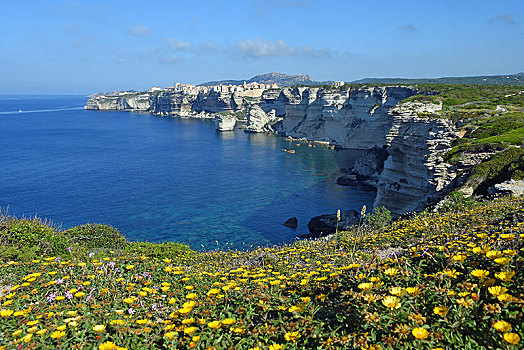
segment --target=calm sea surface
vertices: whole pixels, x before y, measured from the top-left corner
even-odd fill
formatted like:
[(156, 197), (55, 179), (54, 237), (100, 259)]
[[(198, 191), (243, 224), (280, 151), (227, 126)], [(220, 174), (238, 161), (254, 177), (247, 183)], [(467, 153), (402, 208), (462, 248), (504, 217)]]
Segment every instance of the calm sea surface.
[[(292, 241), (298, 235), (307, 232), (307, 223), (312, 216), (334, 212), (338, 209), (360, 209), (364, 204), (370, 207), (376, 194), (356, 187), (345, 187), (334, 184), (347, 153), (331, 150), (323, 146), (309, 147), (285, 140), (281, 137), (246, 133), (241, 130), (222, 133), (216, 132), (212, 121), (152, 116), (138, 113), (88, 111), (82, 110), (87, 98), (83, 96), (0, 96), (0, 207), (15, 216), (40, 216), (66, 228), (89, 222), (109, 224), (118, 228), (129, 240), (187, 242), (194, 249), (222, 247), (244, 248)], [(296, 230), (285, 227), (281, 223), (293, 215), (299, 219), (299, 226)], [(296, 154), (282, 153), (281, 148), (296, 149)]]

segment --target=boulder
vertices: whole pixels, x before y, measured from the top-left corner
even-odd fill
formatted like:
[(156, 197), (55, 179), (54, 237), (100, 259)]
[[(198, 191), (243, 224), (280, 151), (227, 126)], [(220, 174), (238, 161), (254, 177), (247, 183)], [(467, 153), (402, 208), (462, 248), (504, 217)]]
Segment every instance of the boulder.
[(336, 181), (339, 185), (347, 186), (353, 184), (354, 184), (357, 179), (357, 176), (352, 174), (348, 174), (350, 175), (346, 175), (338, 177)]
[[(308, 225), (308, 229), (311, 234), (307, 234), (300, 236), (303, 238), (314, 238), (329, 235), (335, 233), (337, 230), (337, 214), (326, 214), (314, 217), (309, 221)], [(358, 225), (360, 220), (358, 212), (354, 210), (348, 210), (341, 213), (340, 221), (338, 221), (338, 231), (347, 230), (351, 226)]]
[(286, 220), (283, 225), (287, 227), (293, 228), (297, 228), (298, 224), (298, 219), (295, 217), (293, 217)]

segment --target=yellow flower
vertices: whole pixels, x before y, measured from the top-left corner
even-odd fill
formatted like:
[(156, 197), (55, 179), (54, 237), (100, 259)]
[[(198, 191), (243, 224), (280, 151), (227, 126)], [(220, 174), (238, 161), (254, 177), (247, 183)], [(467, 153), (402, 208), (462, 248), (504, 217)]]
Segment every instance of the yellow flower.
[(400, 300), (398, 297), (394, 296), (386, 296), (382, 301), (383, 305), (388, 308), (393, 309), (400, 308), (401, 305)]
[(128, 297), (130, 298), (125, 298), (123, 301), (128, 304), (131, 304), (135, 302), (135, 298), (133, 297)]
[(227, 325), (231, 325), (237, 321), (235, 319), (227, 318), (223, 320), (222, 319), (222, 324)]
[(420, 289), (417, 287), (407, 287), (406, 289), (407, 293), (411, 295), (411, 296), (415, 296), (419, 294), (420, 293)]
[(485, 278), (489, 275), (489, 271), (480, 269), (476, 269), (471, 272), (471, 275), (480, 279), (484, 279)]
[(100, 334), (100, 333), (105, 332), (103, 331), (107, 328), (106, 327), (105, 325), (97, 325), (93, 327), (93, 331), (94, 331)]
[(286, 341), (290, 341), (294, 342), (301, 337), (300, 333), (297, 331), (293, 332), (289, 332), (285, 333), (285, 337)]
[(137, 324), (142, 325), (146, 324), (150, 321), (147, 319), (139, 319), (135, 321)]
[(63, 331), (55, 331), (49, 336), (53, 339), (59, 339), (66, 335), (67, 334)]
[(190, 293), (186, 295), (186, 299), (190, 300), (194, 300), (199, 296), (195, 293)]
[(85, 294), (84, 292), (78, 292), (74, 294), (74, 296), (80, 298), (86, 295)]
[(14, 337), (18, 337), (23, 331), (24, 330), (20, 329), (12, 333), (13, 338)]
[(195, 320), (192, 316), (191, 318), (189, 318), (182, 320), (182, 324), (187, 325), (191, 324), (195, 322)]
[(189, 327), (184, 329), (184, 333), (189, 334), (187, 335), (192, 335), (197, 329), (197, 327), (196, 327), (192, 326), (194, 327)]
[(364, 291), (368, 291), (372, 289), (373, 285), (373, 283), (360, 283), (358, 286), (358, 288)]
[(274, 344), (269, 346), (269, 350), (283, 350), (284, 348), (285, 347), (281, 344)]
[(134, 268), (136, 266), (132, 265), (127, 265), (125, 268), (128, 270), (130, 270)]
[(28, 328), (27, 331), (29, 333), (33, 333), (37, 331), (38, 329), (39, 328), (35, 326), (35, 327)]
[(512, 259), (508, 257), (502, 257), (494, 260), (494, 262), (498, 264), (499, 265), (504, 266), (511, 262)]
[(449, 309), (445, 306), (436, 306), (433, 311), (435, 315), (444, 316), (448, 313)]
[(488, 288), (489, 293), (493, 295), (494, 296), (498, 296), (505, 293), (507, 290), (507, 288), (500, 286), (492, 286)]
[(211, 288), (211, 290), (207, 292), (207, 296), (210, 297), (212, 296), (220, 293), (220, 289), (213, 288), (212, 290)]
[(45, 328), (42, 329), (36, 332), (37, 335), (42, 335), (47, 332), (47, 329)]
[(495, 273), (495, 276), (496, 278), (506, 282), (509, 282), (515, 274), (515, 271), (509, 271), (507, 272), (501, 272)]
[(3, 317), (10, 317), (14, 312), (14, 310), (6, 309), (8, 310), (1, 310), (0, 312), (0, 316)]
[(493, 260), (498, 258), (502, 256), (503, 255), (502, 252), (498, 251), (492, 251), (494, 250), (486, 252), (486, 257)]
[(463, 254), (459, 254), (455, 255), (451, 258), (457, 262), (464, 262), (462, 261), (466, 260), (467, 256)]
[(400, 287), (392, 287), (390, 290), (390, 292), (391, 294), (396, 296), (401, 297), (406, 293), (406, 290), (404, 288)]
[(201, 337), (202, 336), (193, 336), (192, 339), (193, 342), (197, 342), (200, 341)]
[(493, 324), (493, 328), (494, 328), (498, 331), (504, 333), (509, 332), (512, 328), (511, 324), (505, 321), (501, 320)]
[(502, 302), (508, 302), (512, 301), (513, 297), (509, 294), (504, 293), (497, 296), (497, 299)]
[(114, 343), (110, 341), (107, 341), (99, 345), (98, 349), (101, 350), (109, 350), (118, 349), (118, 346)]
[(384, 271), (385, 276), (386, 275), (392, 277), (397, 275), (399, 271), (399, 269), (395, 268), (389, 268)]
[(165, 338), (169, 340), (173, 340), (173, 339), (177, 333), (173, 331), (169, 332), (164, 335), (164, 339)]
[(56, 327), (56, 330), (60, 331), (64, 331), (65, 330), (67, 326), (66, 325), (63, 325)]
[(504, 336), (504, 340), (509, 343), (514, 345), (520, 342), (521, 339), (519, 335), (515, 333), (505, 333)]
[(25, 343), (29, 343), (32, 340), (33, 334), (27, 334), (24, 338), (23, 336), (23, 340)]
[(412, 335), (417, 339), (423, 340), (429, 337), (429, 333), (426, 329), (419, 327), (412, 329)]
[(219, 321), (212, 321), (207, 324), (208, 326), (209, 327), (213, 329), (217, 329), (221, 327), (221, 322)]

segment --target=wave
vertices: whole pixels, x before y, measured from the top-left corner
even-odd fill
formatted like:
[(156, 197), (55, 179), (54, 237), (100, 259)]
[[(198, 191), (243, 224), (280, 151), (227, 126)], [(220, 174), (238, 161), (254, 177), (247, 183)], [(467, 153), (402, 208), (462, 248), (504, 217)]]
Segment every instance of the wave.
[(16, 114), (35, 113), (48, 112), (63, 111), (78, 110), (82, 110), (85, 108), (83, 107), (69, 107), (67, 108), (61, 108), (47, 109), (33, 110), (13, 111), (8, 111), (0, 112), (0, 115), (12, 114)]

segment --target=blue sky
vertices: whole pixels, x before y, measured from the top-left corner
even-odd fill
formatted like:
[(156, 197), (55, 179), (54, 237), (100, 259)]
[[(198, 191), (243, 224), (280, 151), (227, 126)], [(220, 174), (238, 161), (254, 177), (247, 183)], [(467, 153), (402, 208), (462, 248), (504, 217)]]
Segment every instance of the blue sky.
[(152, 86), (172, 86), (174, 82), (194, 83), (224, 79), (246, 79), (255, 75), (274, 71), (290, 74), (310, 74), (314, 80), (341, 80), (350, 81), (366, 77), (432, 77), (507, 74), (524, 71), (524, 1), (446, 0), (431, 1), (275, 0), (227, 1), (223, 0), (159, 1), (42, 1), (36, 0), (5, 3), (0, 14), (0, 93), (86, 93), (126, 89), (142, 90)]

